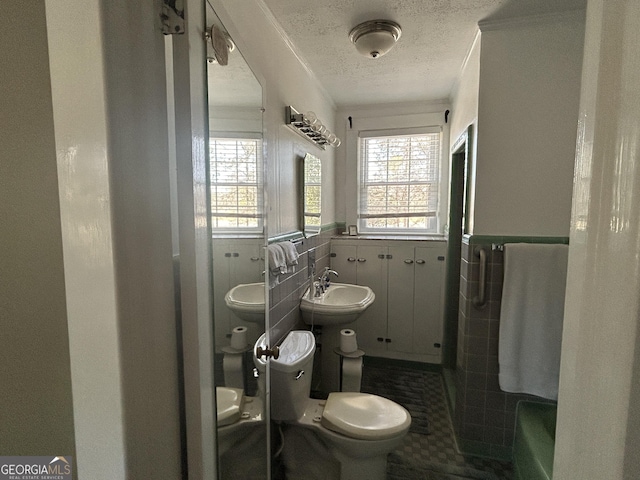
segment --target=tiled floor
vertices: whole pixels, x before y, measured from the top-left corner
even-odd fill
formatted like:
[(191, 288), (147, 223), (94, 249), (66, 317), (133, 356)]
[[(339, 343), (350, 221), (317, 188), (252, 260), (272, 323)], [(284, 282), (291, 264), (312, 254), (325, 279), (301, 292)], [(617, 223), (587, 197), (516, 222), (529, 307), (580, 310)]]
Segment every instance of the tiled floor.
[(372, 366), (368, 366), (365, 358), (363, 373), (362, 391), (385, 396), (405, 406), (412, 414), (413, 424), (402, 445), (391, 454), (389, 462), (389, 480), (463, 479), (512, 480), (511, 464), (478, 457), (465, 456), (459, 453), (456, 448), (451, 421), (445, 398), (442, 374), (399, 366), (381, 366), (378, 361)]

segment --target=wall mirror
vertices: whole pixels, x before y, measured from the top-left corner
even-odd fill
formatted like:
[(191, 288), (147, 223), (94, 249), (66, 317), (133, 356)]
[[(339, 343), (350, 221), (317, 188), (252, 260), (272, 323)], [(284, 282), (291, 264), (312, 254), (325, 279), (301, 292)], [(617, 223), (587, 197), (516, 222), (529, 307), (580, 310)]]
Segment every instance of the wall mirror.
[[(212, 237), (214, 328), (215, 336), (214, 365), (218, 419), (218, 465), (220, 478), (258, 478), (259, 472), (267, 472), (267, 424), (264, 414), (264, 396), (253, 373), (253, 345), (265, 329), (264, 249), (265, 245), (263, 125), (263, 99), (261, 86), (211, 5), (207, 1), (206, 26), (209, 37), (207, 45), (208, 108), (209, 112), (209, 165), (210, 213)], [(239, 417), (252, 424), (243, 435), (238, 432)]]
[(308, 152), (302, 160), (301, 175), (301, 192), (302, 190), (300, 210), (302, 213), (301, 217), (302, 229), (306, 237), (317, 235), (321, 229), (322, 183), (322, 166), (319, 158), (309, 153)]

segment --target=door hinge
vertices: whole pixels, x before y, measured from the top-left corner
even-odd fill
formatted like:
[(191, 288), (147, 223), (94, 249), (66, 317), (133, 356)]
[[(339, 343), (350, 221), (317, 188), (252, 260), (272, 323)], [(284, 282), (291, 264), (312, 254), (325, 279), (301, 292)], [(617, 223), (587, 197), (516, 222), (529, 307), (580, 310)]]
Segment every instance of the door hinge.
[[(162, 26), (162, 33), (165, 35), (184, 34), (185, 30), (184, 9), (179, 9), (176, 5), (175, 0), (163, 0), (161, 9), (160, 18)], [(179, 4), (183, 4), (183, 2), (179, 2)]]

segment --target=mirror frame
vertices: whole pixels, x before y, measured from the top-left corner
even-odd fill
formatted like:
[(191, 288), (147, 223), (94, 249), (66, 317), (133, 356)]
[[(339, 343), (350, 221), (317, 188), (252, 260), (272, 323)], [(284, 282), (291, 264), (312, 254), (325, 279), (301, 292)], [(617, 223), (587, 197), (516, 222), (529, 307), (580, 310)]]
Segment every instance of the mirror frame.
[[(310, 153), (307, 153), (302, 159), (300, 171), (300, 187), (301, 191), (300, 200), (300, 226), (303, 233), (306, 238), (317, 235), (321, 232), (322, 226), (322, 163), (320, 158)], [(317, 195), (318, 199), (314, 201), (310, 201), (311, 197)]]

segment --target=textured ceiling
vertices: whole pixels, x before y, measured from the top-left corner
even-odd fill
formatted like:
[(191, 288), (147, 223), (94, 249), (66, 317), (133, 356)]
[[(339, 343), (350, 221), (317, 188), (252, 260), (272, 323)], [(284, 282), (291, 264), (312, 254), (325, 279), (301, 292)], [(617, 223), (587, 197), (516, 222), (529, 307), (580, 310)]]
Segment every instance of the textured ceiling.
[[(227, 66), (221, 66), (214, 62), (208, 61), (207, 69), (208, 75), (208, 102), (210, 107), (216, 106), (221, 107), (254, 107), (258, 109), (262, 107), (262, 87), (242, 56), (237, 49), (229, 53)], [(206, 20), (208, 31), (213, 24), (226, 31), (208, 1), (206, 7)], [(215, 56), (211, 44), (207, 41), (207, 54), (208, 60)]]
[[(337, 106), (367, 105), (387, 103), (447, 100), (475, 35), (479, 20), (494, 20), (585, 8), (586, 0), (318, 0), (311, 1), (294, 0), (263, 0)], [(378, 18), (393, 20), (402, 26), (402, 35), (397, 45), (383, 57), (373, 60), (359, 55), (349, 40), (348, 34), (352, 27), (364, 21)]]

